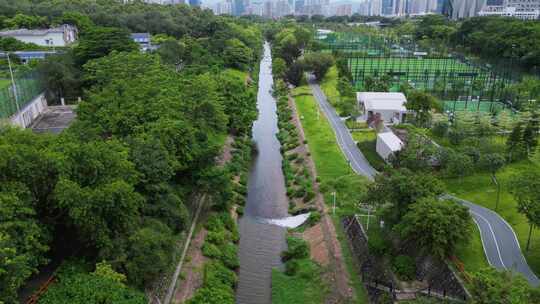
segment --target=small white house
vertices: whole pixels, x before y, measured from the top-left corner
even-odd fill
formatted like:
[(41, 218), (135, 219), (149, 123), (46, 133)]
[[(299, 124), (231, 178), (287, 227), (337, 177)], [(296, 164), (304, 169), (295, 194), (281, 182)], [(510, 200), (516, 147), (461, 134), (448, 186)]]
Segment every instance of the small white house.
[(27, 43), (33, 43), (40, 46), (53, 47), (64, 47), (76, 41), (77, 37), (77, 29), (73, 26), (65, 24), (56, 28), (31, 30), (25, 29), (20, 29), (4, 31), (0, 32), (0, 37), (12, 37), (20, 41)]
[(357, 100), (360, 110), (364, 113), (362, 118), (369, 123), (373, 121), (377, 118), (381, 119), (386, 124), (398, 124), (405, 121), (405, 119), (407, 112), (405, 105), (407, 101), (405, 95), (401, 93), (373, 92), (357, 92)]
[(393, 133), (393, 132), (390, 131), (386, 132), (377, 134), (376, 148), (376, 152), (386, 161), (388, 161), (389, 157), (396, 152), (401, 150), (404, 145), (402, 141)]

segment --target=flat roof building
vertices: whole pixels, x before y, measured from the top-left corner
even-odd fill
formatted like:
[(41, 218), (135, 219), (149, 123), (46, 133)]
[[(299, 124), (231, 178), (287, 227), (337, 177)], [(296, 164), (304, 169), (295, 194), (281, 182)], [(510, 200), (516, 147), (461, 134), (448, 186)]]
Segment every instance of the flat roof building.
[(56, 28), (44, 29), (36, 29), (32, 30), (26, 29), (20, 29), (4, 31), (0, 32), (0, 37), (12, 37), (20, 41), (27, 43), (33, 43), (40, 46), (53, 47), (64, 47), (69, 45), (77, 40), (77, 29), (73, 26), (65, 24)]
[(363, 119), (370, 123), (376, 120), (381, 120), (386, 124), (397, 124), (405, 121), (406, 113), (408, 112), (405, 106), (407, 101), (405, 95), (401, 93), (373, 92), (357, 92), (357, 100), (360, 111), (363, 112)]

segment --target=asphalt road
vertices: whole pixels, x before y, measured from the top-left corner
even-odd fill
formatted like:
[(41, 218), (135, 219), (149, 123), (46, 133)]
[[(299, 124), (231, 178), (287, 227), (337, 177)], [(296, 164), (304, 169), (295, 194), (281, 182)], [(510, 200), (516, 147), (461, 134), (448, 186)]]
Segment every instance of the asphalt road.
[[(515, 271), (520, 273), (534, 286), (540, 286), (540, 281), (528, 265), (521, 251), (519, 243), (513, 230), (507, 222), (499, 215), (493, 211), (470, 202), (448, 195), (446, 195), (446, 198), (452, 199), (460, 203), (469, 208), (471, 214), (480, 231), (485, 254), (490, 265), (498, 269), (505, 269)], [(347, 127), (327, 100), (319, 85), (310, 76), (309, 84), (316, 100), (330, 122), (335, 133), (339, 145), (343, 153), (349, 162), (353, 170), (358, 174), (363, 175), (372, 181), (377, 172), (370, 164), (355, 144)]]
[(339, 146), (349, 163), (355, 173), (366, 176), (372, 181), (377, 172), (369, 163), (365, 157), (357, 147), (349, 130), (333, 108), (328, 102), (324, 94), (317, 83), (313, 79), (309, 79), (309, 84), (315, 97), (328, 120), (329, 120), (336, 135), (337, 141)]

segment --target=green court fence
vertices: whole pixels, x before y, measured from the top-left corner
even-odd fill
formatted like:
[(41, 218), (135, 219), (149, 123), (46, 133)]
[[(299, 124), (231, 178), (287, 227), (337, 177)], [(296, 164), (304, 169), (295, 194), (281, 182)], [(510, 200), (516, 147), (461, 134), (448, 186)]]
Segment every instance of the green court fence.
[[(23, 75), (19, 75), (15, 77), (15, 88), (10, 79), (7, 85), (0, 87), (0, 119), (5, 119), (10, 117), (18, 111), (18, 109), (22, 109), (31, 101), (43, 91), (43, 87), (38, 78), (36, 73), (27, 73)], [(15, 98), (15, 93), (17, 94), (17, 98)]]

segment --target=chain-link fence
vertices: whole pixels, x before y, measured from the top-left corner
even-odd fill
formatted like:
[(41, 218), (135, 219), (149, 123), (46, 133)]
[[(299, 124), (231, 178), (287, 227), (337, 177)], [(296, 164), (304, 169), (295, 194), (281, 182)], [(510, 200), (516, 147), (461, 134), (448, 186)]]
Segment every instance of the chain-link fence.
[(0, 119), (5, 119), (10, 117), (19, 110), (22, 109), (31, 101), (43, 91), (43, 87), (39, 81), (37, 73), (33, 72), (29, 72), (22, 75), (17, 75), (14, 77), (15, 81), (15, 86), (10, 79), (0, 79)]

